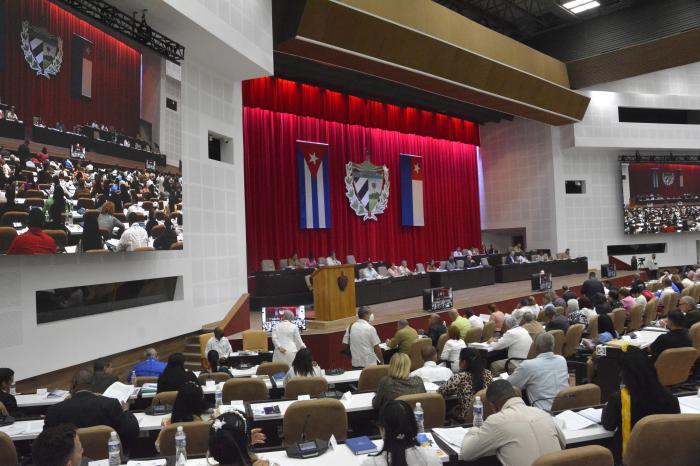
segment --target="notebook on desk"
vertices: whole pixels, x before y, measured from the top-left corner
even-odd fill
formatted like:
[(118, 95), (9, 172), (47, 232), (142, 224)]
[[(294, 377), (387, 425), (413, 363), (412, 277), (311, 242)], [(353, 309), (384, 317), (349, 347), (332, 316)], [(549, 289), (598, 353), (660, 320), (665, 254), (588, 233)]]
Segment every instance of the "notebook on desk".
[(349, 438), (347, 439), (345, 445), (356, 455), (364, 455), (378, 451), (376, 445), (366, 436), (361, 436), (363, 437)]

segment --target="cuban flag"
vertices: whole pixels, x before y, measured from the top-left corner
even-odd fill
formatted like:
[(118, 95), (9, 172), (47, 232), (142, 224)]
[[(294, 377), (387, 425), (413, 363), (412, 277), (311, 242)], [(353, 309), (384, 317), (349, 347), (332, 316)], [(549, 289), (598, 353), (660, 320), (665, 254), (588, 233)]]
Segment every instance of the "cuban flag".
[(422, 157), (413, 155), (401, 154), (400, 159), (401, 185), (402, 225), (405, 226), (424, 226), (423, 178), (423, 168)]
[(92, 95), (92, 82), (93, 56), (94, 48), (92, 42), (76, 34), (73, 36), (72, 47), (71, 78), (71, 93), (75, 96), (91, 99)]
[(330, 199), (330, 187), (328, 171), (328, 144), (300, 141), (296, 141), (300, 221), (300, 227), (304, 229), (331, 228)]

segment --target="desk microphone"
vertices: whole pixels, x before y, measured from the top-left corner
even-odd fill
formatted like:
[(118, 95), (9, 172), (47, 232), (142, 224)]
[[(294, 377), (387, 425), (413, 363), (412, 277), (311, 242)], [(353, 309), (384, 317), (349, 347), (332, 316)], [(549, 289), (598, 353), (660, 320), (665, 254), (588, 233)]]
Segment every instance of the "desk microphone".
[(320, 439), (314, 439), (307, 441), (306, 436), (306, 431), (311, 414), (307, 414), (304, 420), (300, 441), (292, 443), (287, 449), (287, 457), (301, 459), (316, 457), (324, 453), (328, 448), (328, 442)]
[(304, 421), (301, 434), (301, 442), (305, 442), (306, 440), (306, 430), (310, 416), (311, 418), (310, 414), (307, 414)]

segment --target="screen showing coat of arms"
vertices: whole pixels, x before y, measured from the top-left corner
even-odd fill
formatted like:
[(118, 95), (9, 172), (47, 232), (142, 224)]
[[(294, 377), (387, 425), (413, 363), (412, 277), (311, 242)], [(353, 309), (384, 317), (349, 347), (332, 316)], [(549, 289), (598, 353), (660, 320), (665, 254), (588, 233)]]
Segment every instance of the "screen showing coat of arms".
[(686, 232), (700, 232), (700, 163), (665, 163), (635, 162), (621, 164), (622, 191), (624, 215), (624, 230), (626, 234), (635, 235), (667, 233), (672, 234)]
[(151, 50), (117, 36), (100, 24), (91, 22), (48, 0), (0, 1), (0, 18), (4, 19), (0, 34), (0, 204), (0, 255), (21, 255), (95, 253), (109, 254), (183, 249), (184, 239), (182, 173), (179, 153), (164, 136), (182, 131), (181, 122), (173, 123), (164, 116), (171, 111), (165, 107), (164, 58)]

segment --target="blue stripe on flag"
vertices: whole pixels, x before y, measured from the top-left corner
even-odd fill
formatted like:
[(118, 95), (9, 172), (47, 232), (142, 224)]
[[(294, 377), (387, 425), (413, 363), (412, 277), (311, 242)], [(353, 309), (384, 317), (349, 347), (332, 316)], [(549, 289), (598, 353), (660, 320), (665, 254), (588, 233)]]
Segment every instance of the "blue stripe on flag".
[(330, 229), (331, 225), (330, 199), (330, 185), (328, 171), (328, 166), (329, 158), (327, 153), (323, 163), (324, 189), (324, 197), (325, 219), (325, 227)]
[(401, 154), (400, 159), (401, 185), (401, 200), (402, 222), (402, 226), (414, 226), (413, 209), (412, 180), (412, 164), (411, 157), (407, 155)]
[(311, 190), (312, 202), (313, 224), (313, 228), (319, 228), (319, 215), (318, 194), (317, 177), (311, 176)]
[(298, 187), (299, 191), (299, 201), (300, 223), (300, 228), (307, 229), (306, 195), (305, 186), (305, 176), (304, 169), (305, 161), (301, 151), (298, 151), (297, 156)]

